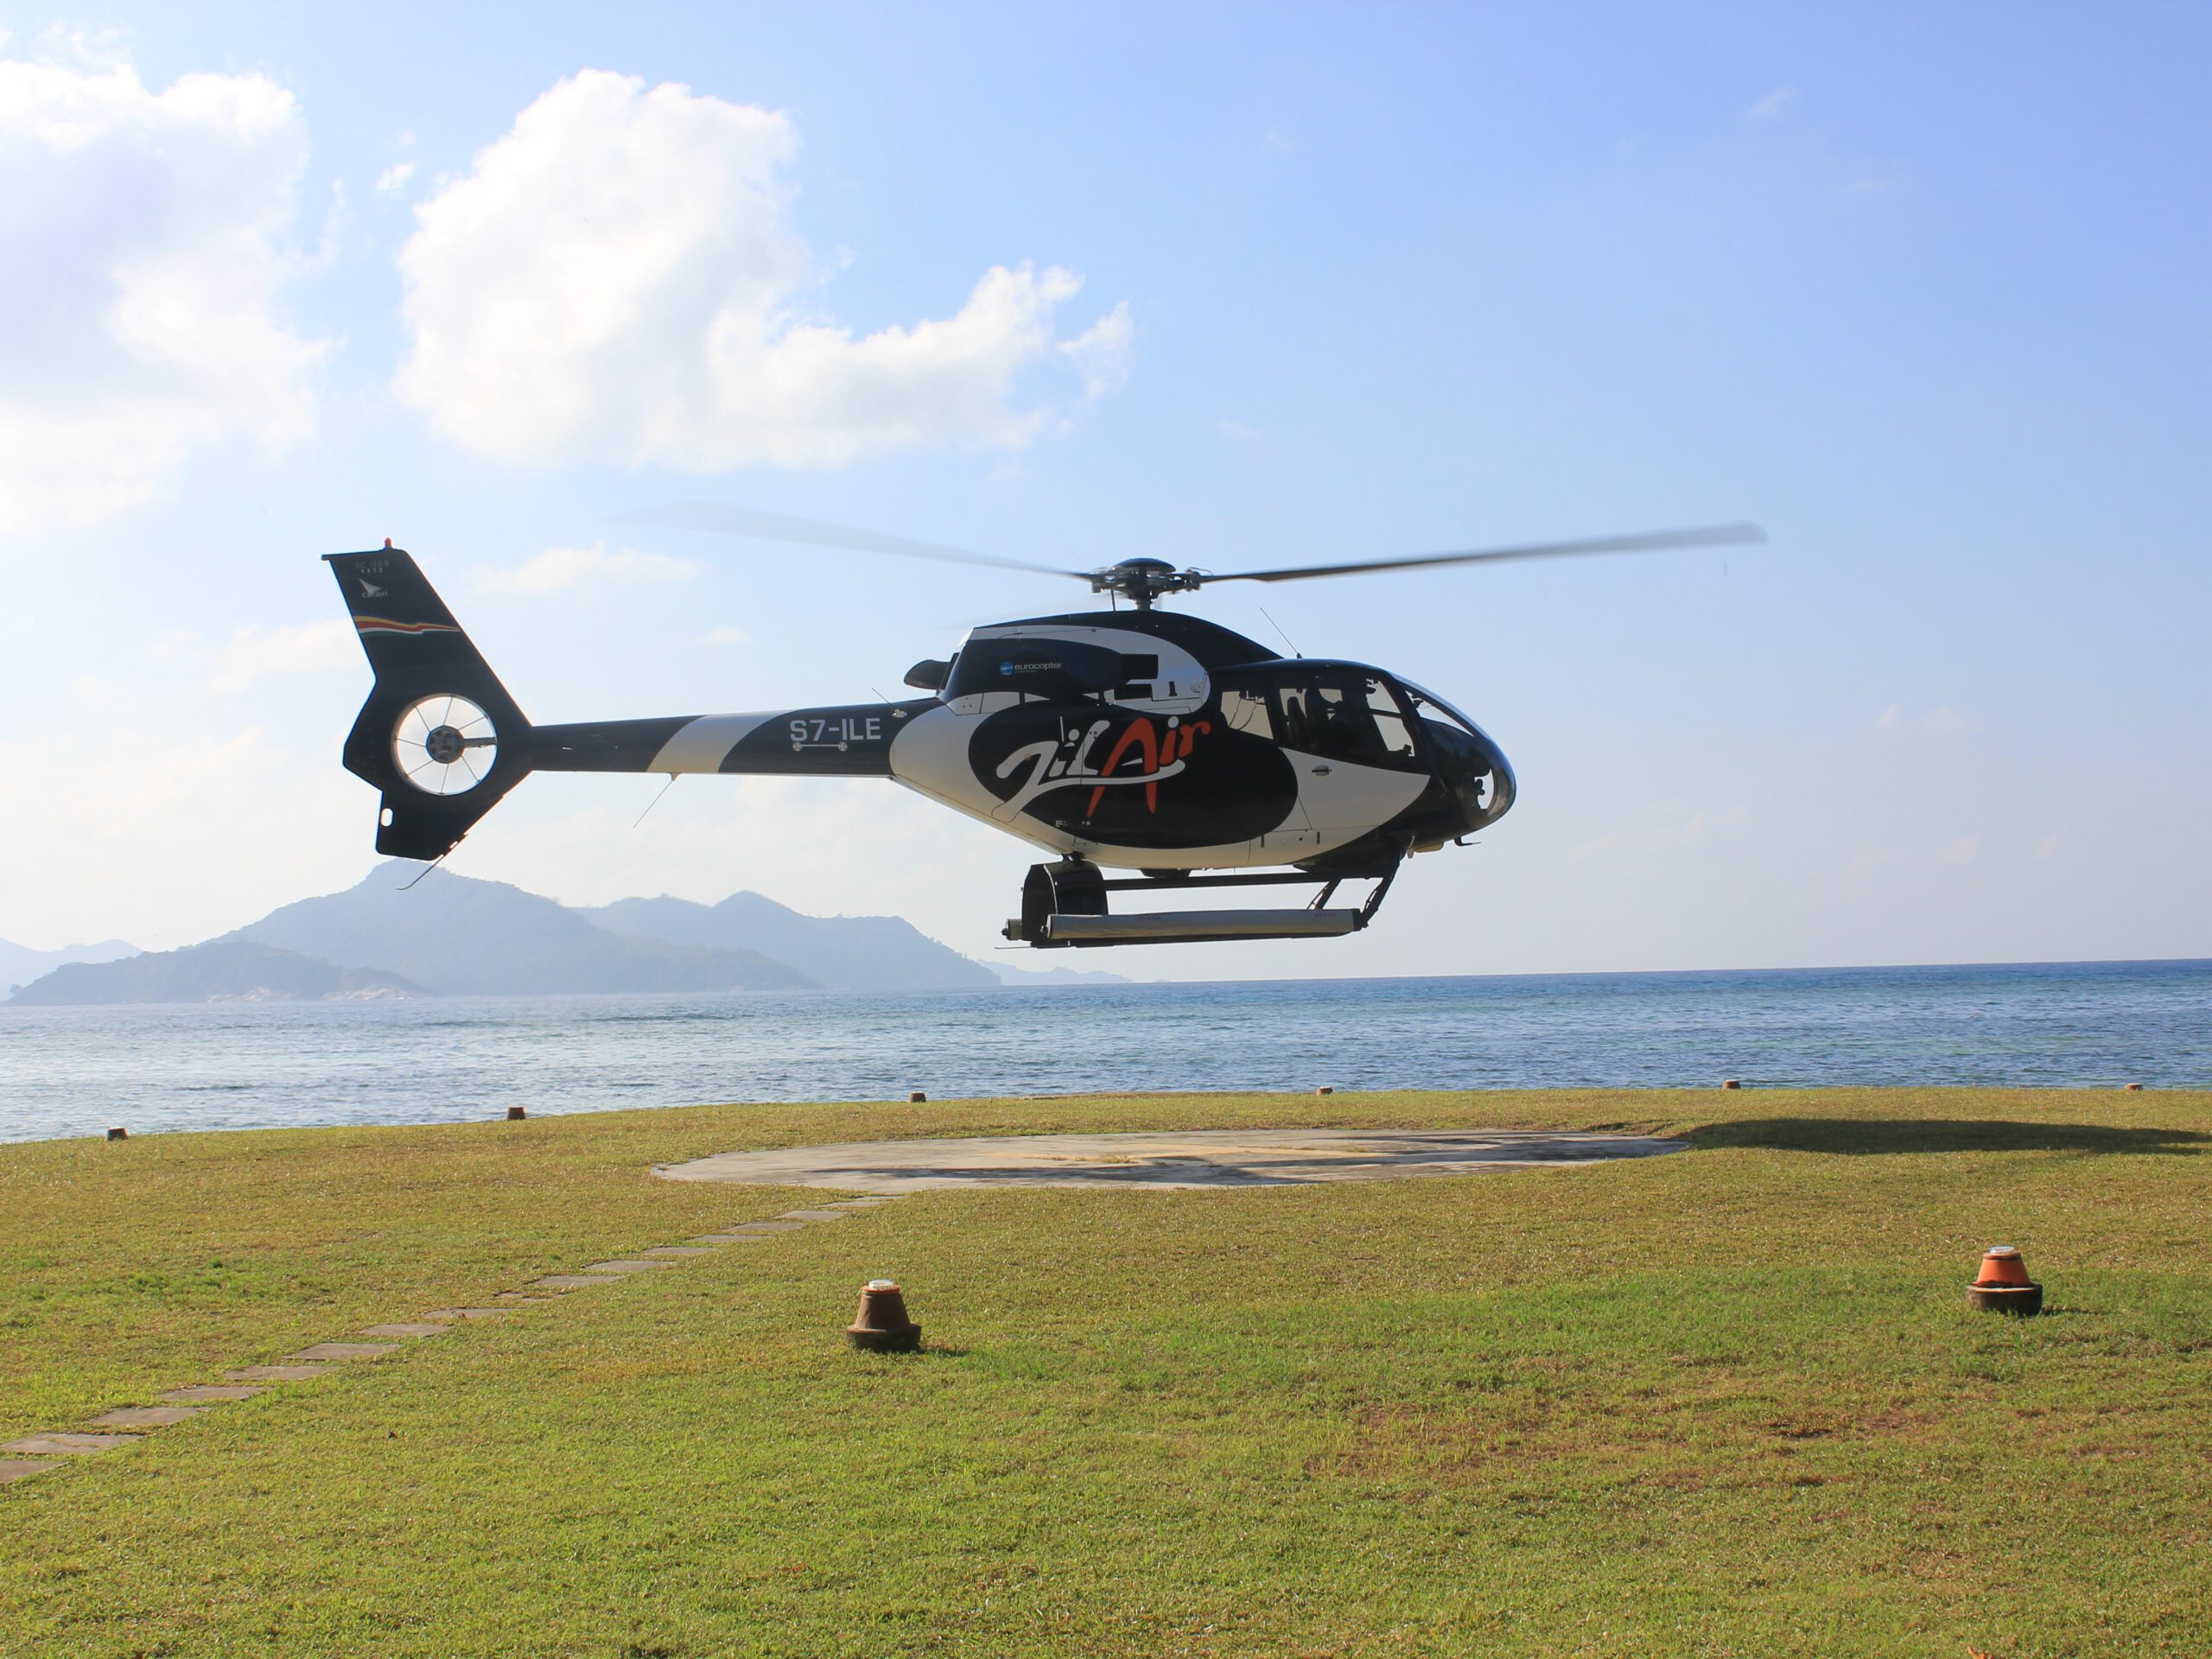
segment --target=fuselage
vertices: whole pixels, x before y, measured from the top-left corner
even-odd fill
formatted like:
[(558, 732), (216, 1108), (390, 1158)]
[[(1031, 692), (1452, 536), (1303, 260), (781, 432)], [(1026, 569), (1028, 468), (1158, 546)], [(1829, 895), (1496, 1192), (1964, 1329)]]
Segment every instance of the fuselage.
[(923, 794), (1054, 852), (1115, 867), (1167, 872), (1290, 865), (1351, 869), (1382, 865), (1470, 833), (1503, 815), (1513, 800), (1514, 779), (1502, 752), (1478, 727), (1440, 700), (1369, 664), (1279, 657), (1234, 632), (1187, 615), (1135, 611), (1039, 618), (973, 630), (949, 665), (938, 700), (898, 716), (887, 757), (891, 776)]

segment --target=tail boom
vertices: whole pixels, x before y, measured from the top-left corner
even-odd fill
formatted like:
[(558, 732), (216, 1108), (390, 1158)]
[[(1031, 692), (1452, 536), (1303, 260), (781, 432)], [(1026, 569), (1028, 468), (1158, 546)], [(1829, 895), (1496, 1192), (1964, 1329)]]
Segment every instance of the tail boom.
[(533, 731), (533, 767), (542, 771), (891, 777), (891, 743), (907, 721), (936, 702), (925, 698), (903, 703), (876, 702), (805, 708), (769, 712), (540, 726)]
[(683, 716), (532, 726), (408, 553), (389, 548), (327, 556), (376, 678), (344, 745), (344, 765), (381, 792), (377, 849), (386, 855), (426, 860), (442, 857), (511, 789), (533, 771), (891, 777), (892, 742), (908, 721), (935, 704), (935, 699), (803, 708), (766, 713)]

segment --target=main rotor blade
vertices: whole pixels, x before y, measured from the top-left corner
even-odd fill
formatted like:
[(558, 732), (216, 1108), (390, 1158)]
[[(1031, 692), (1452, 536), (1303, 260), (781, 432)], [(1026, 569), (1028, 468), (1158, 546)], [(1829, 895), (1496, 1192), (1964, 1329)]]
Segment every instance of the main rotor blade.
[(1485, 563), (1498, 563), (1696, 547), (1765, 543), (1765, 532), (1754, 524), (1738, 524), (1491, 549), (1256, 571), (1204, 574), (1204, 584), (1235, 580), (1275, 582), (1356, 574), (1363, 572)]
[(758, 540), (813, 545), (969, 565), (1014, 569), (1089, 580), (1088, 574), (930, 543), (709, 501), (691, 501), (618, 515), (618, 521), (696, 531)]

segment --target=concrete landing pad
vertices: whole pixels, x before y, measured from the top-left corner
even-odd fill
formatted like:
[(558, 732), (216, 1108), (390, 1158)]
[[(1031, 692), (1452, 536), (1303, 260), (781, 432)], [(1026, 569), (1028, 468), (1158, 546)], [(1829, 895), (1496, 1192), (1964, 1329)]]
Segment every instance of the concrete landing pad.
[(889, 1194), (918, 1189), (982, 1186), (1138, 1185), (1183, 1190), (1455, 1175), (1518, 1168), (1567, 1166), (1680, 1151), (1687, 1142), (1605, 1133), (1495, 1130), (1266, 1129), (896, 1140), (725, 1154), (655, 1169), (670, 1179), (836, 1188)]

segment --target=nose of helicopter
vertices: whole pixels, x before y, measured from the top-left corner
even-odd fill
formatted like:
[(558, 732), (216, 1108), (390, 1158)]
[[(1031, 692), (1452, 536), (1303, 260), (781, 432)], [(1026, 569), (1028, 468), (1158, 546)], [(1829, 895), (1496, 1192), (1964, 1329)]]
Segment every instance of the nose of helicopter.
[(1440, 777), (1458, 804), (1465, 823), (1462, 834), (1471, 833), (1497, 821), (1512, 807), (1517, 790), (1513, 769), (1495, 741), (1478, 729), (1465, 731), (1433, 721), (1428, 726), (1434, 742)]

